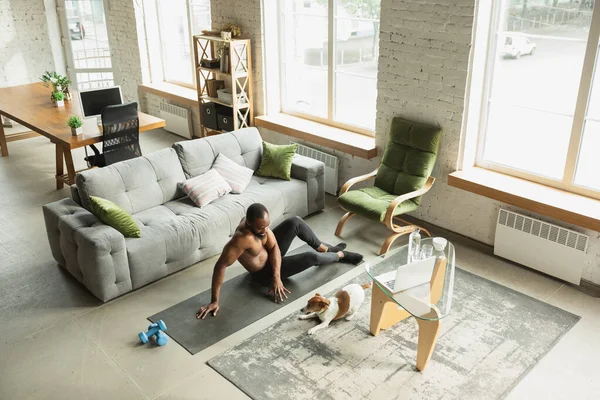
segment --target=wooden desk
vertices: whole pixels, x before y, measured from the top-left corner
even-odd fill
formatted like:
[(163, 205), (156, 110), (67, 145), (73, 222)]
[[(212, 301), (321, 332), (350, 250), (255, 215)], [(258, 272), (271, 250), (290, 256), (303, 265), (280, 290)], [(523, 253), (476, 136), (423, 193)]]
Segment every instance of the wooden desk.
[[(64, 183), (73, 184), (75, 173), (71, 150), (96, 143), (102, 142), (102, 128), (97, 125), (95, 119), (84, 119), (83, 134), (73, 136), (67, 124), (68, 119), (73, 115), (81, 116), (81, 108), (77, 93), (73, 93), (73, 100), (65, 102), (65, 107), (55, 107), (50, 100), (51, 89), (46, 87), (41, 82), (31, 84), (0, 89), (0, 114), (20, 123), (38, 134), (47, 137), (56, 147), (56, 181), (57, 189), (63, 188)], [(141, 132), (166, 126), (165, 120), (140, 112), (139, 116), (140, 132)], [(11, 142), (11, 137), (6, 135), (0, 122), (0, 151), (3, 158), (8, 156), (7, 142)], [(33, 136), (31, 134), (19, 135), (24, 138)], [(67, 167), (67, 175), (64, 174), (64, 167), (65, 163)]]

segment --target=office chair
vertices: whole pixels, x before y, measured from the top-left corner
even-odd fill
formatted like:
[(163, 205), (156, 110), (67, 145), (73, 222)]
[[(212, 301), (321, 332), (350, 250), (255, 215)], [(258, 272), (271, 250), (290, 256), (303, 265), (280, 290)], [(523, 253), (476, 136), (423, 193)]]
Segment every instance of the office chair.
[(94, 145), (90, 145), (95, 155), (86, 156), (85, 159), (89, 167), (102, 167), (110, 165), (117, 162), (141, 156), (142, 154), (139, 142), (139, 121), (136, 101), (128, 104), (106, 106), (101, 113), (103, 131), (102, 154)]

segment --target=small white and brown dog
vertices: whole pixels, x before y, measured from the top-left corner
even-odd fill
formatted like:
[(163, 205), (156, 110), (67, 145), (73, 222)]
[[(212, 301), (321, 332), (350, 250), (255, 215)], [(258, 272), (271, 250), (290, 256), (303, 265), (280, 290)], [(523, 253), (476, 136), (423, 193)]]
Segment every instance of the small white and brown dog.
[(357, 284), (347, 285), (334, 296), (330, 298), (326, 298), (317, 293), (309, 300), (306, 306), (301, 310), (304, 314), (298, 316), (299, 319), (304, 320), (318, 317), (321, 321), (321, 324), (315, 326), (308, 331), (309, 336), (320, 330), (326, 328), (331, 322), (345, 317), (346, 320), (352, 320), (365, 299), (365, 294), (364, 290), (371, 287), (370, 283), (361, 285)]

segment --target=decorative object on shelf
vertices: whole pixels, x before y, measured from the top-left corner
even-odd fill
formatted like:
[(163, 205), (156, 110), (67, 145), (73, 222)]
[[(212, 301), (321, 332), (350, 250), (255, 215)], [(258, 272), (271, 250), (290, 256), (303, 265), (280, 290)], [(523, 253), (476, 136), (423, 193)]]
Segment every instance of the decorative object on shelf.
[(212, 79), (207, 79), (206, 82), (207, 88), (207, 92), (209, 97), (218, 97), (218, 92), (219, 90), (224, 88), (226, 83), (222, 80)]
[(218, 58), (214, 59), (202, 59), (201, 62), (201, 67), (211, 69), (220, 68), (220, 59)]
[(82, 129), (83, 122), (81, 118), (78, 116), (73, 116), (71, 117), (70, 117), (67, 123), (67, 125), (71, 128), (71, 132), (74, 136), (82, 134), (83, 130)]
[(218, 30), (202, 30), (201, 32), (203, 36), (207, 36), (218, 37), (220, 36), (220, 31)]
[(231, 88), (223, 88), (225, 89), (221, 89), (217, 90), (217, 94), (218, 100), (229, 105), (233, 104), (232, 93), (232, 92)]
[(54, 103), (56, 107), (64, 107), (64, 102), (65, 96), (63, 92), (61, 91), (53, 91), (51, 95), (51, 99)]
[(230, 55), (228, 43), (224, 43), (224, 45), (219, 49), (220, 67), (220, 71), (224, 73), (228, 73), (229, 71), (229, 67), (230, 63), (229, 59)]
[[(233, 28), (232, 41), (225, 41), (219, 37), (200, 35), (193, 36), (194, 57), (197, 82), (201, 83), (197, 88), (200, 111), (200, 136), (202, 137), (219, 134), (225, 131), (237, 130), (254, 125), (253, 90), (251, 52), (251, 41), (247, 39), (235, 39), (238, 30)], [(217, 57), (220, 59), (219, 69), (207, 68), (202, 64)]]
[(68, 77), (61, 75), (54, 71), (46, 71), (40, 78), (41, 81), (44, 82), (46, 87), (50, 87), (52, 85), (53, 92), (62, 91), (64, 94), (66, 100), (71, 100), (72, 96), (70, 92), (69, 86), (71, 82)]
[(242, 32), (240, 27), (234, 24), (227, 24), (223, 30), (220, 32), (230, 32), (231, 36), (229, 40), (231, 40), (231, 38), (238, 38), (240, 37)]
[(232, 38), (232, 33), (227, 31), (221, 31), (220, 35), (223, 40), (225, 40), (230, 41)]

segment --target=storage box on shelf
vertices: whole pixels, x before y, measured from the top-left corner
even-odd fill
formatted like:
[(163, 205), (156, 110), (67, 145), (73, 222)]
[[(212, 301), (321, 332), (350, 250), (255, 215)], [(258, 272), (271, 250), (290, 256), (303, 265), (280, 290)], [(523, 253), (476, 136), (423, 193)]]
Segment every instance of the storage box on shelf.
[[(245, 127), (254, 126), (253, 94), (250, 39), (241, 39), (225, 40), (219, 37), (197, 35), (193, 37), (194, 43), (194, 52), (198, 89), (198, 97), (200, 108), (200, 133), (202, 137), (240, 129)], [(228, 47), (228, 57), (221, 57), (223, 62), (217, 67), (215, 61), (219, 48)], [(219, 80), (224, 82), (224, 88), (217, 87)], [(217, 90), (217, 96), (209, 96), (214, 94)]]

